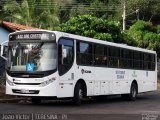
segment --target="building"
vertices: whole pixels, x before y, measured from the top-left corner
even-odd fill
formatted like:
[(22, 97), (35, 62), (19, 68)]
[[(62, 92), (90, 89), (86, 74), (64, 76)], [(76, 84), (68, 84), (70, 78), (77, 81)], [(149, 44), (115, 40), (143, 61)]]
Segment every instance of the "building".
[[(38, 30), (38, 28), (35, 28), (31, 27), (18, 24), (4, 21), (0, 21), (0, 44), (5, 41), (8, 41), (8, 37), (9, 33), (22, 30)], [(4, 74), (5, 68), (5, 60), (0, 57), (0, 77), (5, 76), (5, 72)]]
[(9, 33), (22, 30), (36, 30), (39, 28), (35, 28), (31, 27), (22, 25), (14, 23), (2, 21), (0, 21), (0, 43), (1, 43), (8, 40), (8, 37)]

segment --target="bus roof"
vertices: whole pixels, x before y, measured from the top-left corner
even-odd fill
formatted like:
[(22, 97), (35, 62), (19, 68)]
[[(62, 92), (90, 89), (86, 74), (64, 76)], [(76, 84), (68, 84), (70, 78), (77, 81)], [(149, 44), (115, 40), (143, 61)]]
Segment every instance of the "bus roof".
[(145, 52), (152, 53), (156, 54), (156, 51), (146, 49), (137, 47), (129, 46), (125, 44), (115, 43), (102, 40), (91, 38), (78, 35), (76, 35), (68, 33), (56, 31), (44, 30), (21, 30), (23, 31), (18, 31), (8, 34), (11, 35), (17, 33), (27, 32), (31, 31), (29, 32), (35, 32), (33, 31), (38, 32), (38, 31), (43, 32), (50, 32), (55, 33), (58, 38), (63, 37), (67, 37), (78, 40), (82, 40), (88, 42), (96, 43), (101, 44), (112, 46), (118, 47), (120, 48), (124, 48), (132, 50), (142, 51)]

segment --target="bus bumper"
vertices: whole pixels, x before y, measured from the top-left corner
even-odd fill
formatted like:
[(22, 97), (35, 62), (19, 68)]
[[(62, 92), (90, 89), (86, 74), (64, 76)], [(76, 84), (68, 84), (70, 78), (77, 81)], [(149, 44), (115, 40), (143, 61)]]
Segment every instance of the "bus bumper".
[(54, 82), (46, 86), (41, 87), (37, 85), (19, 85), (13, 86), (9, 85), (6, 81), (6, 94), (9, 95), (24, 96), (33, 96), (48, 97), (57, 97), (56, 90), (56, 81), (54, 81)]

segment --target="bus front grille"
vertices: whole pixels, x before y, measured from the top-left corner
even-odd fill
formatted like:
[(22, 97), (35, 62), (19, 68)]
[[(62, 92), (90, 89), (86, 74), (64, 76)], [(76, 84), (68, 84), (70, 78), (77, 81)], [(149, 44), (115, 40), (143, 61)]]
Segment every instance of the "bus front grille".
[(12, 89), (13, 94), (14, 93), (23, 94), (39, 94), (39, 90), (31, 90), (19, 89)]

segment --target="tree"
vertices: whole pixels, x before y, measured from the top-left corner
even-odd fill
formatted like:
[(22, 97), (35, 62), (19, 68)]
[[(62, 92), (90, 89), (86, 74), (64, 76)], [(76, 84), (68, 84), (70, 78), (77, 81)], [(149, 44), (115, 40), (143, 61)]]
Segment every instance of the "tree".
[[(4, 11), (9, 15), (4, 18), (7, 20), (9, 20), (16, 23), (23, 24), (29, 26), (37, 27), (40, 28), (51, 29), (58, 24), (59, 24), (58, 12), (58, 8), (57, 8), (55, 3), (53, 2), (55, 1), (47, 0), (23, 0), (20, 2), (15, 1), (17, 0), (10, 0), (3, 6)], [(43, 6), (45, 3), (49, 4), (47, 6)]]
[(4, 20), (5, 20), (22, 24), (26, 25), (40, 28), (49, 29), (51, 30), (60, 23), (62, 22), (66, 22), (70, 17), (81, 15), (90, 14), (94, 16), (106, 19), (117, 19), (116, 15), (119, 15), (120, 7), (116, 7), (120, 4), (119, 0), (82, 0), (84, 1), (76, 0), (49, 0), (9, 0), (2, 3), (4, 3), (3, 9), (7, 15), (5, 15)]
[(75, 17), (79, 15), (84, 15), (89, 14), (93, 16), (98, 17), (105, 19), (110, 19), (119, 20), (119, 19), (121, 16), (121, 11), (120, 13), (121, 9), (120, 2), (119, 0), (70, 0), (70, 2), (65, 2), (62, 7), (63, 7), (60, 13), (61, 13), (61, 14), (60, 18), (64, 18), (60, 20), (63, 22), (66, 22), (71, 17)]
[(89, 37), (90, 37), (103, 40), (110, 41), (118, 43), (122, 43), (122, 38), (120, 37), (121, 35), (120, 26), (119, 22), (115, 21), (108, 21), (101, 18), (94, 17), (90, 15), (81, 15), (83, 16), (73, 17), (65, 23), (62, 24), (58, 27), (55, 29), (57, 30), (70, 33), (84, 36)]
[(158, 34), (159, 29), (157, 28), (159, 28), (158, 26), (155, 30), (155, 28), (152, 24), (151, 22), (147, 22), (139, 20), (140, 21), (138, 21), (130, 27), (130, 28), (127, 33), (130, 37), (131, 38), (135, 41), (138, 47), (146, 48), (149, 49), (157, 51), (157, 54), (160, 59), (160, 34)]
[(137, 46), (140, 47), (147, 48), (148, 46), (147, 44), (147, 47), (145, 43), (147, 42), (143, 39), (145, 33), (149, 33), (147, 32), (151, 31), (152, 27), (151, 23), (139, 20), (140, 21), (138, 21), (130, 27), (128, 31), (128, 35), (137, 42)]
[(39, 26), (39, 28), (50, 29), (48, 30), (53, 30), (54, 28), (55, 27), (60, 24), (60, 20), (59, 15), (60, 9), (59, 9), (61, 2), (59, 2), (56, 0), (37, 0), (36, 3), (36, 7), (34, 12), (36, 16), (37, 15), (38, 15), (36, 19), (32, 18), (36, 21), (33, 22), (38, 24), (35, 26)]
[(0, 20), (3, 20), (5, 16), (6, 18), (7, 15), (3, 9), (4, 3), (5, 3), (4, 0), (0, 0)]
[[(158, 0), (127, 0), (127, 11), (128, 13), (132, 13), (132, 12), (137, 10), (138, 8), (139, 10), (139, 19), (142, 20), (148, 21), (153, 23), (157, 23), (157, 19), (155, 18), (160, 18), (159, 11), (160, 13), (160, 1)], [(127, 17), (128, 19), (129, 17), (133, 20), (133, 16), (135, 20), (136, 16), (135, 18), (135, 14), (133, 14)]]
[(137, 41), (132, 38), (128, 33), (129, 32), (124, 31), (126, 32), (122, 32), (121, 37), (123, 41), (123, 43), (128, 45), (131, 46), (137, 46), (138, 42), (137, 44)]
[(156, 29), (158, 29), (156, 31), (158, 32), (156, 33), (160, 35), (160, 25), (157, 25)]
[[(17, 1), (15, 0), (11, 1), (8, 1), (4, 6), (4, 10), (7, 14), (8, 13), (9, 16), (5, 17), (6, 20), (10, 20), (10, 21), (26, 25), (31, 26), (32, 26), (33, 23), (32, 18), (33, 14), (33, 10), (35, 6), (31, 7), (29, 7), (29, 1), (25, 0), (21, 3), (17, 3)], [(35, 0), (33, 1), (31, 0), (31, 4), (35, 5), (34, 4)]]

